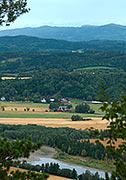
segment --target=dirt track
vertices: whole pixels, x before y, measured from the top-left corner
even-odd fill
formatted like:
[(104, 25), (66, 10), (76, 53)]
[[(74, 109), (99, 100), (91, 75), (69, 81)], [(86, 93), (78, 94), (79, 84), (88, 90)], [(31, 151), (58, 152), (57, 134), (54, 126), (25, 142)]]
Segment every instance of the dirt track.
[(108, 121), (104, 120), (103, 120), (100, 118), (92, 118), (92, 120), (88, 121), (71, 121), (71, 119), (65, 119), (49, 118), (0, 118), (0, 124), (13, 124), (17, 125), (20, 124), (24, 125), (29, 124), (35, 124), (44, 126), (49, 127), (68, 127), (77, 129), (81, 129), (83, 130), (87, 128), (93, 127), (99, 129), (106, 129), (107, 125), (108, 125)]

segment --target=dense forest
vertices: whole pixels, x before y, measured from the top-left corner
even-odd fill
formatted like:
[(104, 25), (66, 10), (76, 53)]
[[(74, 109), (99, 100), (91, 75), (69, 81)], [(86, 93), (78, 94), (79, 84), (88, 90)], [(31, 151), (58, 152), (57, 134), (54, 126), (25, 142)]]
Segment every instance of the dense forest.
[(85, 68), (90, 67), (90, 68), (95, 67), (100, 68), (98, 67), (102, 67), (105, 69), (112, 69), (110, 68), (123, 69), (125, 72), (126, 66), (126, 54), (121, 52), (117, 52), (109, 51), (111, 52), (99, 51), (86, 51), (83, 53), (33, 53), (0, 53), (0, 72), (13, 73), (26, 72), (38, 70), (43, 69), (56, 69), (68, 71), (74, 71), (81, 68)]
[[(74, 98), (78, 98), (88, 100), (97, 100), (100, 92), (99, 88), (100, 88), (102, 83), (106, 87), (108, 87), (108, 91), (112, 99), (120, 95), (120, 91), (126, 82), (126, 54), (122, 52), (112, 51), (107, 52), (105, 51), (86, 51), (82, 53), (32, 53), (28, 52), (24, 53), (20, 52), (11, 52), (7, 53), (3, 52), (0, 53), (0, 68), (1, 76), (13, 76), (18, 77), (14, 80), (0, 80), (0, 97), (4, 96), (8, 100), (27, 100), (36, 102), (37, 101), (39, 102), (41, 97), (57, 97)], [(20, 76), (27, 76), (31, 79), (25, 79), (21, 80), (17, 78)]]
[[(68, 153), (68, 154), (77, 156), (88, 157), (96, 159), (103, 160), (106, 158), (112, 158), (108, 155), (110, 154), (106, 155), (104, 146), (101, 144), (94, 144), (87, 140), (89, 137), (89, 132), (87, 131), (77, 130), (70, 128), (49, 128), (41, 126), (33, 125), (7, 125), (0, 125), (0, 136), (5, 137), (7, 137), (12, 140), (17, 139), (21, 140), (22, 139), (32, 137), (32, 140), (35, 142), (39, 140), (39, 141), (43, 141), (44, 144), (49, 146), (52, 147), (56, 147), (60, 149), (64, 152)], [(107, 131), (101, 131), (101, 134), (105, 136), (107, 136)], [(86, 141), (79, 141), (82, 139), (86, 139)]]
[[(126, 80), (126, 72), (115, 71), (111, 70), (105, 71), (103, 70), (94, 72), (90, 71), (84, 72), (75, 71), (77, 72), (72, 72), (53, 70), (42, 70), (37, 72), (32, 75), (32, 78), (28, 79), (22, 79), (1, 80), (0, 83), (0, 97), (5, 97), (7, 101), (8, 100), (19, 100), (17, 101), (24, 100), (29, 101), (40, 102), (41, 97), (52, 97), (59, 98), (63, 97), (70, 98), (76, 98), (88, 100), (98, 100), (98, 96), (100, 92), (100, 88), (103, 87), (109, 87), (105, 90), (110, 93), (110, 97), (113, 99), (120, 95), (120, 92), (125, 84)], [(104, 83), (104, 86), (101, 84)]]
[(0, 72), (7, 73), (11, 73), (32, 72), (36, 70), (45, 69), (45, 70), (50, 69), (56, 69), (63, 70), (71, 72), (79, 69), (80, 70), (84, 68), (90, 68), (94, 67), (98, 68), (101, 67), (104, 69), (109, 69), (113, 68), (118, 69), (126, 70), (126, 54), (121, 52), (115, 52), (109, 51), (111, 52), (99, 51), (86, 51), (83, 53), (33, 53), (0, 53)]
[(53, 52), (51, 53), (58, 52), (63, 52), (80, 51), (78, 50), (85, 51), (89, 50), (108, 51), (119, 51), (126, 52), (126, 41), (106, 40), (97, 40), (99, 39), (88, 41), (82, 41), (74, 42), (62, 40), (52, 39), (43, 39), (35, 37), (30, 37), (28, 33), (28, 36), (11, 36), (13, 37), (8, 36), (0, 37), (0, 52)]

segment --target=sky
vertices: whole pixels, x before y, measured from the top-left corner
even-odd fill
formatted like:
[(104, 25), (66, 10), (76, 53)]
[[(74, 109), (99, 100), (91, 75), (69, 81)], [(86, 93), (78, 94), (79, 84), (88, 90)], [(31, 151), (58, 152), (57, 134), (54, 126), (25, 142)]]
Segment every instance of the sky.
[(29, 13), (25, 14), (20, 17), (13, 23), (8, 27), (4, 26), (0, 28), (1, 30), (6, 29), (10, 29), (26, 27), (37, 27), (45, 25), (54, 26), (73, 26), (75, 27), (85, 25), (102, 25), (112, 23), (124, 25), (126, 25), (126, 0), (27, 0), (28, 2), (28, 6), (31, 9)]

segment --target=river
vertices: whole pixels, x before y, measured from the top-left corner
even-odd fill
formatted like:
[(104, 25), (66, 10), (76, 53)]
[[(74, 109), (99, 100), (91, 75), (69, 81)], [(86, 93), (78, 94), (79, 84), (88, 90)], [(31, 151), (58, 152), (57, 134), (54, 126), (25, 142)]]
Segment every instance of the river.
[(61, 169), (64, 168), (70, 169), (72, 170), (73, 168), (77, 171), (78, 175), (83, 173), (87, 170), (89, 170), (92, 174), (96, 174), (94, 173), (98, 172), (99, 176), (103, 178), (105, 178), (105, 172), (103, 171), (97, 170), (90, 168), (77, 165), (76, 165), (65, 163), (61, 161), (51, 158), (40, 158), (40, 160), (38, 161), (33, 161), (28, 163), (31, 163), (33, 165), (39, 165), (49, 163), (58, 163)]

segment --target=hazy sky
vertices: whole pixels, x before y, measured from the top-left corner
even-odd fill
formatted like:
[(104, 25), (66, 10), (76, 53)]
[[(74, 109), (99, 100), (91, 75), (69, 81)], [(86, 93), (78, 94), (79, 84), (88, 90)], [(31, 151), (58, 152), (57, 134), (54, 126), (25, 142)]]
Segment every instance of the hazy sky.
[(4, 29), (26, 27), (36, 27), (44, 25), (59, 26), (78, 26), (90, 24), (91, 25), (101, 25), (111, 23), (126, 25), (126, 0), (28, 0), (28, 5), (31, 9), (31, 11), (27, 14), (25, 14), (18, 18), (9, 28), (7, 27), (1, 27), (0, 30)]

